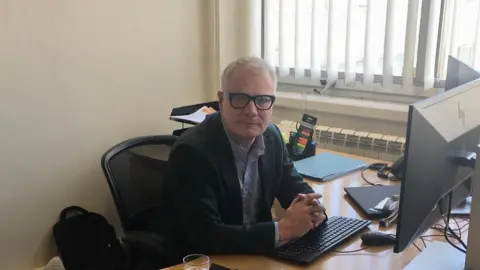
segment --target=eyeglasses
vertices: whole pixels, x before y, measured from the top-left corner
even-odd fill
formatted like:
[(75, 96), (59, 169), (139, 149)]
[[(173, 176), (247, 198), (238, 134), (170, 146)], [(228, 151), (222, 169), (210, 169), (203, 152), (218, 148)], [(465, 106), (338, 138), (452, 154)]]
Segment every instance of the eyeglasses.
[(229, 99), (231, 106), (236, 109), (242, 109), (244, 108), (248, 105), (250, 101), (253, 101), (255, 105), (258, 110), (269, 110), (272, 106), (275, 100), (275, 96), (271, 95), (260, 95), (252, 96), (247, 94), (241, 93), (236, 93), (224, 92), (224, 96)]

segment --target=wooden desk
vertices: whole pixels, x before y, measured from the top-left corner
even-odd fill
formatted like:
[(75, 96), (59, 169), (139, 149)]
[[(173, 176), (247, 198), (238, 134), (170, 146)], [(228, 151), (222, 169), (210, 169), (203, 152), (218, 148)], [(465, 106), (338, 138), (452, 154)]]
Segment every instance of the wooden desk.
[[(336, 270), (351, 269), (402, 269), (420, 252), (412, 245), (400, 254), (393, 253), (392, 247), (372, 247), (365, 250), (353, 253), (347, 254), (332, 252), (324, 255), (309, 265), (304, 266), (291, 263), (260, 255), (216, 255), (210, 256), (213, 262), (232, 269), (281, 269), (285, 270), (290, 269), (332, 269)], [(355, 206), (348, 199), (344, 197), (344, 187), (362, 186), (365, 184), (359, 172), (329, 182), (323, 183), (315, 182), (306, 180), (316, 192), (323, 194), (323, 202), (330, 216), (344, 216), (363, 219), (365, 218)], [(362, 247), (360, 238), (358, 235), (335, 249), (345, 251), (358, 249)], [(367, 171), (363, 174), (371, 181), (386, 184), (394, 184), (387, 181), (378, 179), (375, 172), (371, 171)], [(378, 222), (374, 222), (370, 227), (371, 230), (379, 230), (392, 233), (395, 233), (395, 224), (386, 229), (379, 227)], [(346, 156), (364, 160), (368, 163), (380, 162), (376, 160), (345, 154), (340, 154)], [(436, 240), (443, 240), (442, 237), (431, 237), (424, 239), (428, 246), (429, 241)], [(177, 265), (166, 269), (173, 270), (178, 270), (183, 269), (183, 265)], [(417, 239), (416, 243), (418, 247), (423, 248), (423, 244), (421, 240)], [(467, 234), (463, 230), (462, 238), (467, 240)], [(438, 232), (431, 230), (426, 234), (439, 234)], [(451, 227), (456, 228), (453, 222)], [(329, 151), (323, 149), (319, 151)], [(465, 224), (462, 221), (460, 225)]]

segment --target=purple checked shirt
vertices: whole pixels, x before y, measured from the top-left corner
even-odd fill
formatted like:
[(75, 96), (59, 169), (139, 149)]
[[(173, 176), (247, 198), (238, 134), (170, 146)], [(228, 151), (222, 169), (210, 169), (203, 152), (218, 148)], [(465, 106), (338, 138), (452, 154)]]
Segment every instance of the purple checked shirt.
[[(243, 217), (243, 224), (254, 224), (256, 221), (256, 217), (258, 209), (258, 203), (260, 198), (261, 192), (258, 161), (260, 156), (264, 154), (265, 150), (265, 146), (263, 136), (258, 136), (255, 140), (250, 149), (246, 149), (231, 139), (227, 132), (232, 150), (240, 186), (242, 199)], [(275, 247), (279, 244), (278, 222), (274, 222), (275, 230)]]

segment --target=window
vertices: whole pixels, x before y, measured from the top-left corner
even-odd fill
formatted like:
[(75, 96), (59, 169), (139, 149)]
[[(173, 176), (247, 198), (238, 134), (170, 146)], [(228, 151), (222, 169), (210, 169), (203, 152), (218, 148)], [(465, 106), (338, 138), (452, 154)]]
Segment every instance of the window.
[(456, 1), (445, 1), (445, 18), (443, 21), (443, 30), (441, 34), (441, 40), (439, 60), (438, 75), (439, 79), (444, 79), (446, 75), (447, 61), (448, 55), (452, 55), (458, 58), (467, 64), (480, 70), (480, 0), (458, 0)]
[(346, 87), (371, 86), (377, 83), (379, 91), (406, 91), (414, 95), (413, 86), (421, 86), (421, 89), (429, 89), (440, 85), (446, 74), (447, 61), (449, 53), (480, 69), (480, 0), (325, 0), (263, 0), (263, 57), (278, 68), (279, 82), (307, 82), (318, 85), (321, 79), (337, 82)]

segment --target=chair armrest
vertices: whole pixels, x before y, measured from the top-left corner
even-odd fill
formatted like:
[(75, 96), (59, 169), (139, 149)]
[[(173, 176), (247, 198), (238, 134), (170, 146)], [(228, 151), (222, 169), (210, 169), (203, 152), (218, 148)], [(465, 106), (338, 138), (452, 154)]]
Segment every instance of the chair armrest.
[(169, 256), (169, 250), (167, 245), (167, 241), (161, 236), (157, 234), (151, 232), (139, 231), (129, 231), (121, 240), (131, 249), (137, 250), (151, 254), (162, 256)]
[(172, 265), (178, 264), (182, 262), (180, 254), (174, 253), (179, 251), (172, 247), (176, 244), (171, 241), (167, 241), (167, 238), (155, 233), (146, 231), (127, 231), (122, 239), (122, 243), (126, 246), (129, 252), (132, 269), (162, 269)]

